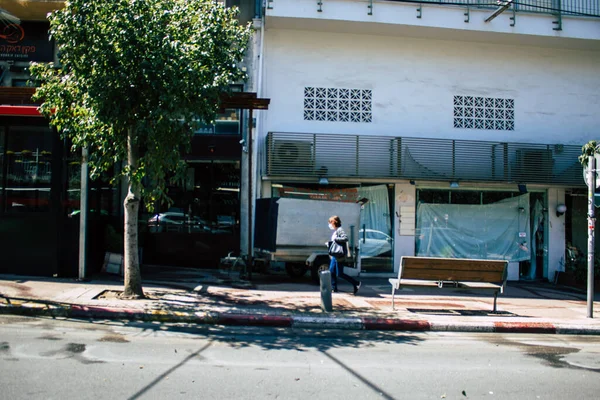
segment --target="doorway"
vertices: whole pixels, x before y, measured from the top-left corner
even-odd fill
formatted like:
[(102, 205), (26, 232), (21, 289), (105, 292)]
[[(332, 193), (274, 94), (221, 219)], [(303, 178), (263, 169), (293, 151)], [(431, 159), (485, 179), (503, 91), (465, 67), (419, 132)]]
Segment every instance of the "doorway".
[(530, 195), (530, 236), (531, 256), (530, 260), (521, 262), (520, 267), (520, 278), (530, 280), (540, 280), (547, 276), (547, 256), (548, 252), (547, 239), (547, 220), (548, 216), (547, 211), (546, 194), (543, 192), (532, 192)]

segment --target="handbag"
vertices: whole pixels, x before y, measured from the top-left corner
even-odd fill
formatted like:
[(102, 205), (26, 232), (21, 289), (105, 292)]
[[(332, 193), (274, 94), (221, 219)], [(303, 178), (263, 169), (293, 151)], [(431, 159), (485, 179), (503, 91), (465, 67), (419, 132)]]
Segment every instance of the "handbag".
[(338, 243), (334, 241), (331, 241), (330, 244), (328, 254), (337, 258), (338, 257), (345, 257), (346, 253), (345, 242), (343, 245)]

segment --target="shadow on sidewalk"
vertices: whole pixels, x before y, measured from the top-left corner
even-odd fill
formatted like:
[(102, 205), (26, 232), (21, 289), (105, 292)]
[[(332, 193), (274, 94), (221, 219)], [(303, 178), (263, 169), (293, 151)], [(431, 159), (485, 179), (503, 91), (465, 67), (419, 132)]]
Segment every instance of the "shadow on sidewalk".
[[(235, 314), (286, 314), (299, 313), (322, 314), (319, 296), (297, 296), (280, 298), (268, 297), (255, 292), (241, 289), (232, 289), (225, 291), (211, 291), (209, 286), (203, 285), (201, 291), (174, 291), (155, 289), (145, 290), (146, 295), (151, 303), (146, 302), (146, 309), (166, 311), (199, 312), (217, 310)], [(372, 309), (365, 307), (357, 307), (342, 297), (334, 297), (333, 304), (335, 312), (344, 313), (363, 313)], [(117, 299), (122, 291), (107, 290), (98, 295), (98, 299)]]

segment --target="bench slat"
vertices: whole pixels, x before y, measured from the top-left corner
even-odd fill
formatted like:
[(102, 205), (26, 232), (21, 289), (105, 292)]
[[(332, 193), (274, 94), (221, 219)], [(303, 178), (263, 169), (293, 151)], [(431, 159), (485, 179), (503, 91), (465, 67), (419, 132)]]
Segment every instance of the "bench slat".
[[(501, 285), (491, 283), (479, 282), (458, 282), (456, 287), (454, 282), (443, 282), (443, 288), (454, 289), (460, 289), (467, 290), (471, 289), (478, 290), (496, 290), (496, 291), (501, 289)], [(408, 279), (401, 279), (399, 283), (400, 287), (408, 286), (431, 287), (439, 287), (437, 281), (426, 280)]]
[(399, 278), (411, 279), (434, 280), (466, 281), (481, 282), (503, 282), (504, 276), (507, 261), (435, 258), (402, 257), (402, 263)]
[(459, 270), (447, 268), (442, 269), (442, 268), (423, 270), (424, 269), (407, 269), (403, 270), (401, 279), (441, 280), (454, 281), (490, 282), (503, 282), (503, 271), (468, 270)]
[(403, 257), (404, 264), (416, 268), (432, 268), (444, 266), (451, 266), (458, 269), (470, 269), (472, 268), (479, 269), (502, 270), (506, 261), (500, 260), (481, 260), (459, 259), (447, 259), (443, 258), (437, 259), (431, 258), (421, 259), (417, 258)]
[(498, 293), (503, 293), (506, 282), (508, 261), (502, 260), (488, 260), (422, 257), (402, 256), (397, 279), (389, 279), (392, 289), (392, 309), (394, 309), (394, 299), (395, 291), (403, 286), (424, 286), (433, 287), (438, 286), (438, 282), (443, 282), (441, 288), (458, 289), (491, 290), (494, 294), (493, 312), (496, 312), (496, 300)]

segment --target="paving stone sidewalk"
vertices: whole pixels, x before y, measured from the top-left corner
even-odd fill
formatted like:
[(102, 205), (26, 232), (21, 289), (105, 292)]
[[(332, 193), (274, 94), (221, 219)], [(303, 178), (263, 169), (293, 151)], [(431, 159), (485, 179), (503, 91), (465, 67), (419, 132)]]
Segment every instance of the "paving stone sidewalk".
[(123, 289), (121, 276), (99, 275), (82, 282), (73, 279), (28, 277), (11, 275), (0, 275), (0, 313), (88, 319), (120, 319), (208, 324), (269, 326), (284, 327), (436, 331), (515, 332), (600, 334), (600, 304), (597, 293), (594, 305), (594, 318), (587, 318), (587, 300), (584, 291), (542, 282), (508, 282), (506, 293), (498, 296), (498, 313), (492, 313), (493, 298), (489, 294), (466, 291), (447, 291), (436, 289), (403, 289), (396, 293), (396, 310), (391, 310), (391, 288), (385, 277), (362, 278), (363, 284), (357, 296), (353, 296), (350, 285), (340, 287), (341, 293), (333, 294), (333, 312), (327, 313), (322, 310), (319, 288), (306, 277), (295, 282), (283, 275), (254, 275), (252, 281), (240, 279), (239, 274), (228, 271), (147, 267), (143, 269), (145, 300), (125, 300), (118, 298)]

